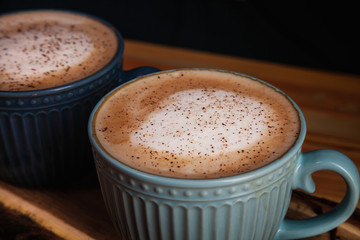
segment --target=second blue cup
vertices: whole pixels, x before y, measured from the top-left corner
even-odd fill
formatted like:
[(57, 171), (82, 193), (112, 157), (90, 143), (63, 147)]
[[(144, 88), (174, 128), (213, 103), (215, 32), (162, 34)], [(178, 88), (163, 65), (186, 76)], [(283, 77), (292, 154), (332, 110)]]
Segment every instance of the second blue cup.
[[(117, 50), (111, 60), (102, 68), (89, 76), (81, 78), (73, 82), (50, 88), (19, 91), (0, 90), (0, 178), (12, 184), (29, 187), (39, 187), (60, 185), (77, 177), (83, 176), (91, 171), (95, 171), (91, 154), (91, 150), (87, 135), (87, 122), (91, 111), (100, 98), (116, 86), (134, 77), (157, 70), (150, 67), (142, 67), (128, 71), (124, 71), (122, 65), (123, 59), (124, 41), (118, 30), (108, 23), (96, 17), (80, 13), (61, 11), (51, 11), (51, 15), (64, 13), (68, 15), (79, 15), (96, 21), (102, 24), (104, 28), (113, 31), (117, 40)], [(46, 10), (26, 12), (31, 18), (31, 14), (47, 13)], [(12, 15), (23, 14), (23, 12), (12, 13)], [(4, 15), (0, 18), (1, 22)]]

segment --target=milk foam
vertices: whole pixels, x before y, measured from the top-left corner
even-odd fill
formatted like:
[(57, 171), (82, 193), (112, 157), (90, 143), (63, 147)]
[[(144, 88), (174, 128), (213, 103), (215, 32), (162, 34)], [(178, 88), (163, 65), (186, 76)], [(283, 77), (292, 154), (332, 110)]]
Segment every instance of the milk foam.
[(30, 11), (28, 12), (22, 12), (6, 15), (0, 17), (0, 90), (9, 91), (18, 91), (48, 88), (66, 84), (83, 78), (92, 74), (100, 69), (110, 61), (116, 52), (117, 44), (117, 39), (115, 34), (110, 28), (99, 22), (83, 15), (59, 11)]
[(261, 103), (250, 98), (245, 98), (238, 94), (221, 90), (196, 89), (179, 92), (172, 95), (159, 105), (156, 111), (152, 112), (144, 123), (137, 129), (131, 133), (131, 140), (134, 145), (138, 144), (158, 151), (168, 151), (175, 154), (185, 154), (189, 156), (209, 156), (223, 152), (230, 152), (250, 146), (261, 140), (263, 134), (268, 128), (267, 118), (272, 114), (271, 109), (264, 108)]
[(133, 82), (121, 88), (110, 96), (101, 106), (97, 113), (94, 128), (96, 137), (103, 148), (112, 156), (127, 165), (142, 171), (160, 175), (181, 178), (214, 178), (234, 175), (250, 171), (265, 165), (285, 154), (291, 147), (297, 139), (300, 126), (298, 114), (289, 100), (282, 94), (262, 83), (241, 76), (216, 71), (194, 70), (185, 70), (178, 72), (162, 73)]
[[(81, 63), (90, 56), (94, 47), (92, 41), (86, 34), (79, 32), (71, 32), (70, 29), (59, 26), (53, 26), (45, 31), (37, 30), (31, 30), (21, 33), (12, 35), (11, 38), (0, 38), (0, 48), (3, 52), (0, 61), (0, 71), (4, 71), (15, 76), (15, 80), (24, 76), (36, 74), (41, 75), (51, 71), (52, 70), (64, 70), (67, 68)], [(75, 42), (81, 42), (81, 44), (72, 44)]]

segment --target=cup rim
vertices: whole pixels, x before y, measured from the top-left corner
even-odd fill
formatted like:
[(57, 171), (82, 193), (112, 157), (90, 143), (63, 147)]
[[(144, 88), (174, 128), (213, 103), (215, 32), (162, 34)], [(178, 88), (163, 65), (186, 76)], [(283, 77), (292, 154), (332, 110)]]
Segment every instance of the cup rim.
[(123, 37), (118, 29), (114, 25), (107, 21), (97, 16), (85, 12), (74, 10), (58, 8), (49, 8), (39, 9), (35, 8), (33, 9), (27, 9), (10, 11), (0, 14), (0, 17), (5, 15), (19, 13), (42, 11), (48, 11), (63, 12), (73, 14), (77, 14), (91, 18), (101, 23), (102, 23), (114, 32), (117, 38), (118, 43), (118, 47), (115, 54), (111, 60), (101, 69), (86, 77), (79, 80), (62, 85), (54, 87), (42, 89), (29, 90), (25, 91), (8, 91), (0, 90), (0, 97), (7, 97), (7, 98), (16, 96), (22, 98), (37, 96), (37, 97), (60, 93), (66, 91), (84, 86), (100, 77), (105, 74), (116, 65), (123, 56), (124, 48), (124, 41)]
[[(149, 74), (135, 78), (117, 87), (102, 97), (100, 101), (95, 106), (89, 118), (88, 125), (88, 134), (92, 146), (110, 165), (132, 177), (157, 184), (181, 187), (189, 187), (194, 188), (199, 187), (203, 187), (209, 184), (215, 187), (234, 183), (235, 182), (247, 182), (265, 175), (276, 170), (286, 163), (300, 151), (306, 135), (306, 122), (303, 114), (299, 107), (288, 95), (278, 88), (262, 80), (246, 74), (226, 70), (211, 68), (178, 68)], [(252, 79), (272, 88), (286, 97), (294, 107), (298, 114), (300, 122), (300, 130), (298, 138), (290, 149), (282, 156), (266, 165), (248, 172), (242, 173), (236, 175), (224, 177), (204, 179), (167, 177), (145, 172), (128, 166), (115, 159), (104, 150), (96, 138), (93, 128), (94, 119), (98, 110), (104, 102), (116, 92), (124, 86), (145, 77), (166, 73), (178, 71), (190, 71), (188, 70), (203, 71), (215, 71), (233, 74)]]

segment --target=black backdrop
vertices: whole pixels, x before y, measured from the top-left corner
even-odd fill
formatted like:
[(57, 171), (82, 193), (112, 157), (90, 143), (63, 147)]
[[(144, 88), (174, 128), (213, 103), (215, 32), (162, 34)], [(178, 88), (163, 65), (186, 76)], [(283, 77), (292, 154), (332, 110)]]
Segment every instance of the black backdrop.
[(101, 0), (97, 1), (73, 0), (33, 0), (29, 1), (9, 0), (0, 0), (0, 12), (16, 10), (38, 8), (53, 8), (68, 9), (86, 12), (100, 17), (114, 24), (126, 38), (213, 52), (312, 68), (356, 74), (360, 74), (358, 45), (360, 44), (359, 31), (359, 17), (354, 3), (350, 3), (335, 1), (262, 1), (252, 0), (176, 0), (172, 1), (128, 0)]

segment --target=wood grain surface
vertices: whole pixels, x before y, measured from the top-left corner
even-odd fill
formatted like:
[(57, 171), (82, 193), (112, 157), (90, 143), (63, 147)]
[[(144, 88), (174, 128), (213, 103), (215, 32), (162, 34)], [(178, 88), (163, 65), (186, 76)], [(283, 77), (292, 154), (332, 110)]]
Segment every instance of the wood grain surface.
[[(333, 72), (327, 72), (253, 60), (182, 49), (172, 47), (125, 40), (124, 68), (129, 69), (139, 66), (154, 66), (164, 70), (174, 68), (197, 67), (206, 67), (230, 70), (248, 74), (266, 81), (276, 86), (288, 94), (302, 109), (306, 119), (308, 131), (303, 148), (304, 152), (317, 149), (326, 148), (338, 150), (344, 153), (353, 160), (359, 171), (360, 167), (360, 76), (351, 75)], [(80, 180), (72, 185), (54, 189), (29, 189), (12, 186), (0, 180), (0, 203), (10, 210), (28, 216), (42, 227), (65, 239), (121, 239), (113, 227), (107, 214), (102, 198), (100, 189), (95, 174)], [(312, 195), (299, 191), (294, 192), (287, 218), (303, 218), (316, 215), (332, 208), (342, 199), (346, 190), (346, 186), (342, 178), (335, 174), (327, 171), (320, 171), (313, 175), (316, 185), (316, 192)], [(360, 239), (360, 202), (358, 208), (350, 219), (334, 230), (309, 239)]]

